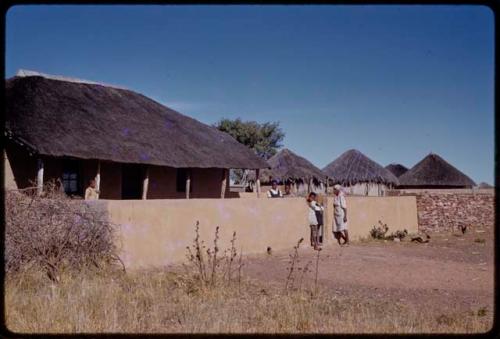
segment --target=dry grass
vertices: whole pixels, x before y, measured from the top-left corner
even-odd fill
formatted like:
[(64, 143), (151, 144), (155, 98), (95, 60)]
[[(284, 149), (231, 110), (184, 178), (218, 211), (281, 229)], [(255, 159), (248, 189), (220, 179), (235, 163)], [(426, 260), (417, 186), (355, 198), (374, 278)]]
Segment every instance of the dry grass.
[(90, 266), (83, 266), (75, 269), (70, 266), (61, 266), (58, 280), (49, 280), (43, 265), (32, 265), (9, 271), (5, 281), (5, 324), (11, 331), (19, 333), (212, 333), (429, 333), (443, 332), (470, 333), (487, 331), (491, 325), (491, 315), (485, 308), (474, 312), (442, 314), (428, 309), (424, 312), (415, 305), (383, 302), (375, 299), (340, 297), (331, 290), (325, 290), (317, 280), (319, 252), (316, 257), (314, 276), (310, 277), (312, 260), (301, 265), (298, 250), (303, 238), (298, 242), (291, 253), (285, 289), (282, 284), (249, 280), (242, 275), (243, 262), (241, 253), (237, 255), (235, 246), (236, 234), (232, 237), (231, 248), (223, 251), (218, 247), (218, 228), (214, 236), (213, 246), (205, 246), (196, 227), (192, 246), (187, 248), (187, 262), (184, 266), (170, 270), (153, 269), (142, 271), (126, 272), (112, 266), (100, 269)]
[(307, 289), (284, 292), (282, 286), (271, 286), (243, 279), (240, 290), (236, 284), (210, 289), (201, 288), (198, 282), (181, 274), (159, 270), (150, 270), (142, 272), (73, 273), (65, 272), (58, 284), (51, 283), (42, 272), (17, 273), (7, 277), (5, 295), (6, 325), (11, 331), (25, 333), (136, 332), (225, 332), (261, 332), (279, 332), (284, 333), (309, 332), (358, 333), (362, 332), (387, 333), (457, 332), (462, 333), (483, 332), (488, 330), (490, 322), (483, 314), (442, 314), (438, 316), (429, 311), (424, 312), (409, 305), (383, 303), (370, 300), (361, 300), (342, 298), (321, 289), (316, 294)]

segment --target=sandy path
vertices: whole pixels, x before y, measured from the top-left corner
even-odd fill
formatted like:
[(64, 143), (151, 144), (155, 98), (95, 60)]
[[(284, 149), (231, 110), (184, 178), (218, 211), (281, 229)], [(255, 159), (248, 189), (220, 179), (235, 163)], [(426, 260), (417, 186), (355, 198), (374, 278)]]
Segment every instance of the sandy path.
[[(338, 294), (362, 297), (379, 298), (390, 301), (417, 304), (439, 310), (450, 309), (468, 310), (480, 307), (487, 307), (492, 311), (494, 285), (493, 238), (491, 229), (471, 230), (466, 235), (456, 234), (432, 234), (430, 244), (383, 242), (354, 243), (347, 247), (335, 245), (325, 247), (321, 253), (318, 280), (320, 285)], [(244, 274), (256, 279), (285, 284), (289, 259), (289, 252), (277, 252), (270, 255), (249, 256)], [(313, 270), (316, 252), (304, 243), (299, 251), (300, 259), (299, 266), (303, 266), (311, 260)], [(303, 280), (311, 284), (314, 280), (314, 272), (310, 272)], [(483, 243), (475, 240), (486, 239)]]

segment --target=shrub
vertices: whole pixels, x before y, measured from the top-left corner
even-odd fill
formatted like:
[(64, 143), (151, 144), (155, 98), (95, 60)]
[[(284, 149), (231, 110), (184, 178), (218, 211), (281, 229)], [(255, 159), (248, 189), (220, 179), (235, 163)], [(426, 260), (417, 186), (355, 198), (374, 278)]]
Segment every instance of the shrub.
[(375, 239), (385, 239), (385, 236), (388, 230), (388, 228), (387, 224), (383, 224), (379, 219), (379, 222), (380, 226), (373, 226), (372, 230), (370, 232), (371, 237)]
[(404, 239), (408, 234), (408, 232), (406, 229), (402, 230), (397, 230), (388, 235), (386, 235), (389, 229), (388, 225), (383, 223), (379, 220), (379, 225), (381, 226), (373, 226), (372, 230), (370, 232), (371, 237), (375, 239), (386, 240), (395, 240), (393, 239), (397, 238), (400, 240)]
[(78, 201), (70, 199), (51, 182), (46, 184), (43, 197), (39, 197), (33, 188), (17, 191), (5, 191), (5, 219), (6, 223), (5, 244), (5, 264), (6, 272), (12, 272), (36, 266), (43, 269), (51, 280), (58, 281), (60, 270), (64, 268), (80, 269), (86, 266), (100, 267), (105, 263), (115, 263), (120, 260), (116, 253), (114, 228), (108, 220), (103, 206), (97, 201)]

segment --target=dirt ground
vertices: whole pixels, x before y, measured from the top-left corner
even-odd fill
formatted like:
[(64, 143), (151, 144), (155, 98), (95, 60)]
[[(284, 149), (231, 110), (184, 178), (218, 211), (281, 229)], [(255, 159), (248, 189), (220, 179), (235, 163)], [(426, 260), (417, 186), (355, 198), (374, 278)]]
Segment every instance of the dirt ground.
[[(428, 233), (431, 237), (429, 243), (417, 243), (406, 240), (400, 242), (373, 240), (354, 242), (350, 245), (342, 247), (336, 244), (325, 246), (320, 254), (318, 277), (318, 285), (338, 295), (385, 302), (413, 305), (426, 312), (446, 313), (483, 312), (491, 318), (494, 300), (494, 237), (493, 226), (480, 228), (469, 228), (465, 235), (458, 231), (443, 233)], [(247, 257), (244, 273), (253, 279), (281, 284), (286, 281), (287, 269), (294, 244), (291, 244), (289, 251)], [(304, 280), (314, 282), (314, 266), (316, 254), (305, 241), (299, 250), (299, 268), (311, 261), (312, 270)]]

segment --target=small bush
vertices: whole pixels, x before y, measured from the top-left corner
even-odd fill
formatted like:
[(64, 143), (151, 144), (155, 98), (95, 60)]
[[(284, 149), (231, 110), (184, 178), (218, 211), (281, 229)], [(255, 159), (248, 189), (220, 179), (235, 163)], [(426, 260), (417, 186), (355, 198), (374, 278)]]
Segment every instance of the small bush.
[(397, 230), (388, 235), (386, 235), (389, 229), (388, 225), (383, 223), (379, 220), (379, 225), (381, 226), (373, 226), (372, 230), (370, 231), (370, 235), (373, 239), (386, 240), (393, 240), (397, 238), (401, 240), (405, 238), (408, 234), (408, 232), (406, 229), (402, 230)]
[(58, 281), (60, 270), (64, 268), (80, 269), (85, 266), (99, 267), (104, 263), (109, 263), (119, 261), (116, 251), (114, 239), (114, 229), (108, 221), (104, 210), (100, 204), (69, 199), (64, 193), (57, 189), (53, 182), (46, 184), (43, 197), (39, 197), (36, 193), (36, 189), (28, 189), (20, 191), (5, 191), (5, 219), (6, 223), (5, 244), (5, 268), (8, 273), (17, 271), (35, 266), (44, 270), (51, 280)]
[(487, 315), (488, 309), (487, 311), (487, 307), (481, 307), (477, 312), (477, 316), (479, 317), (483, 317)]
[(379, 219), (379, 222), (380, 226), (373, 226), (372, 230), (370, 232), (371, 237), (375, 239), (385, 239), (385, 236), (388, 230), (388, 228), (387, 224), (383, 224)]

